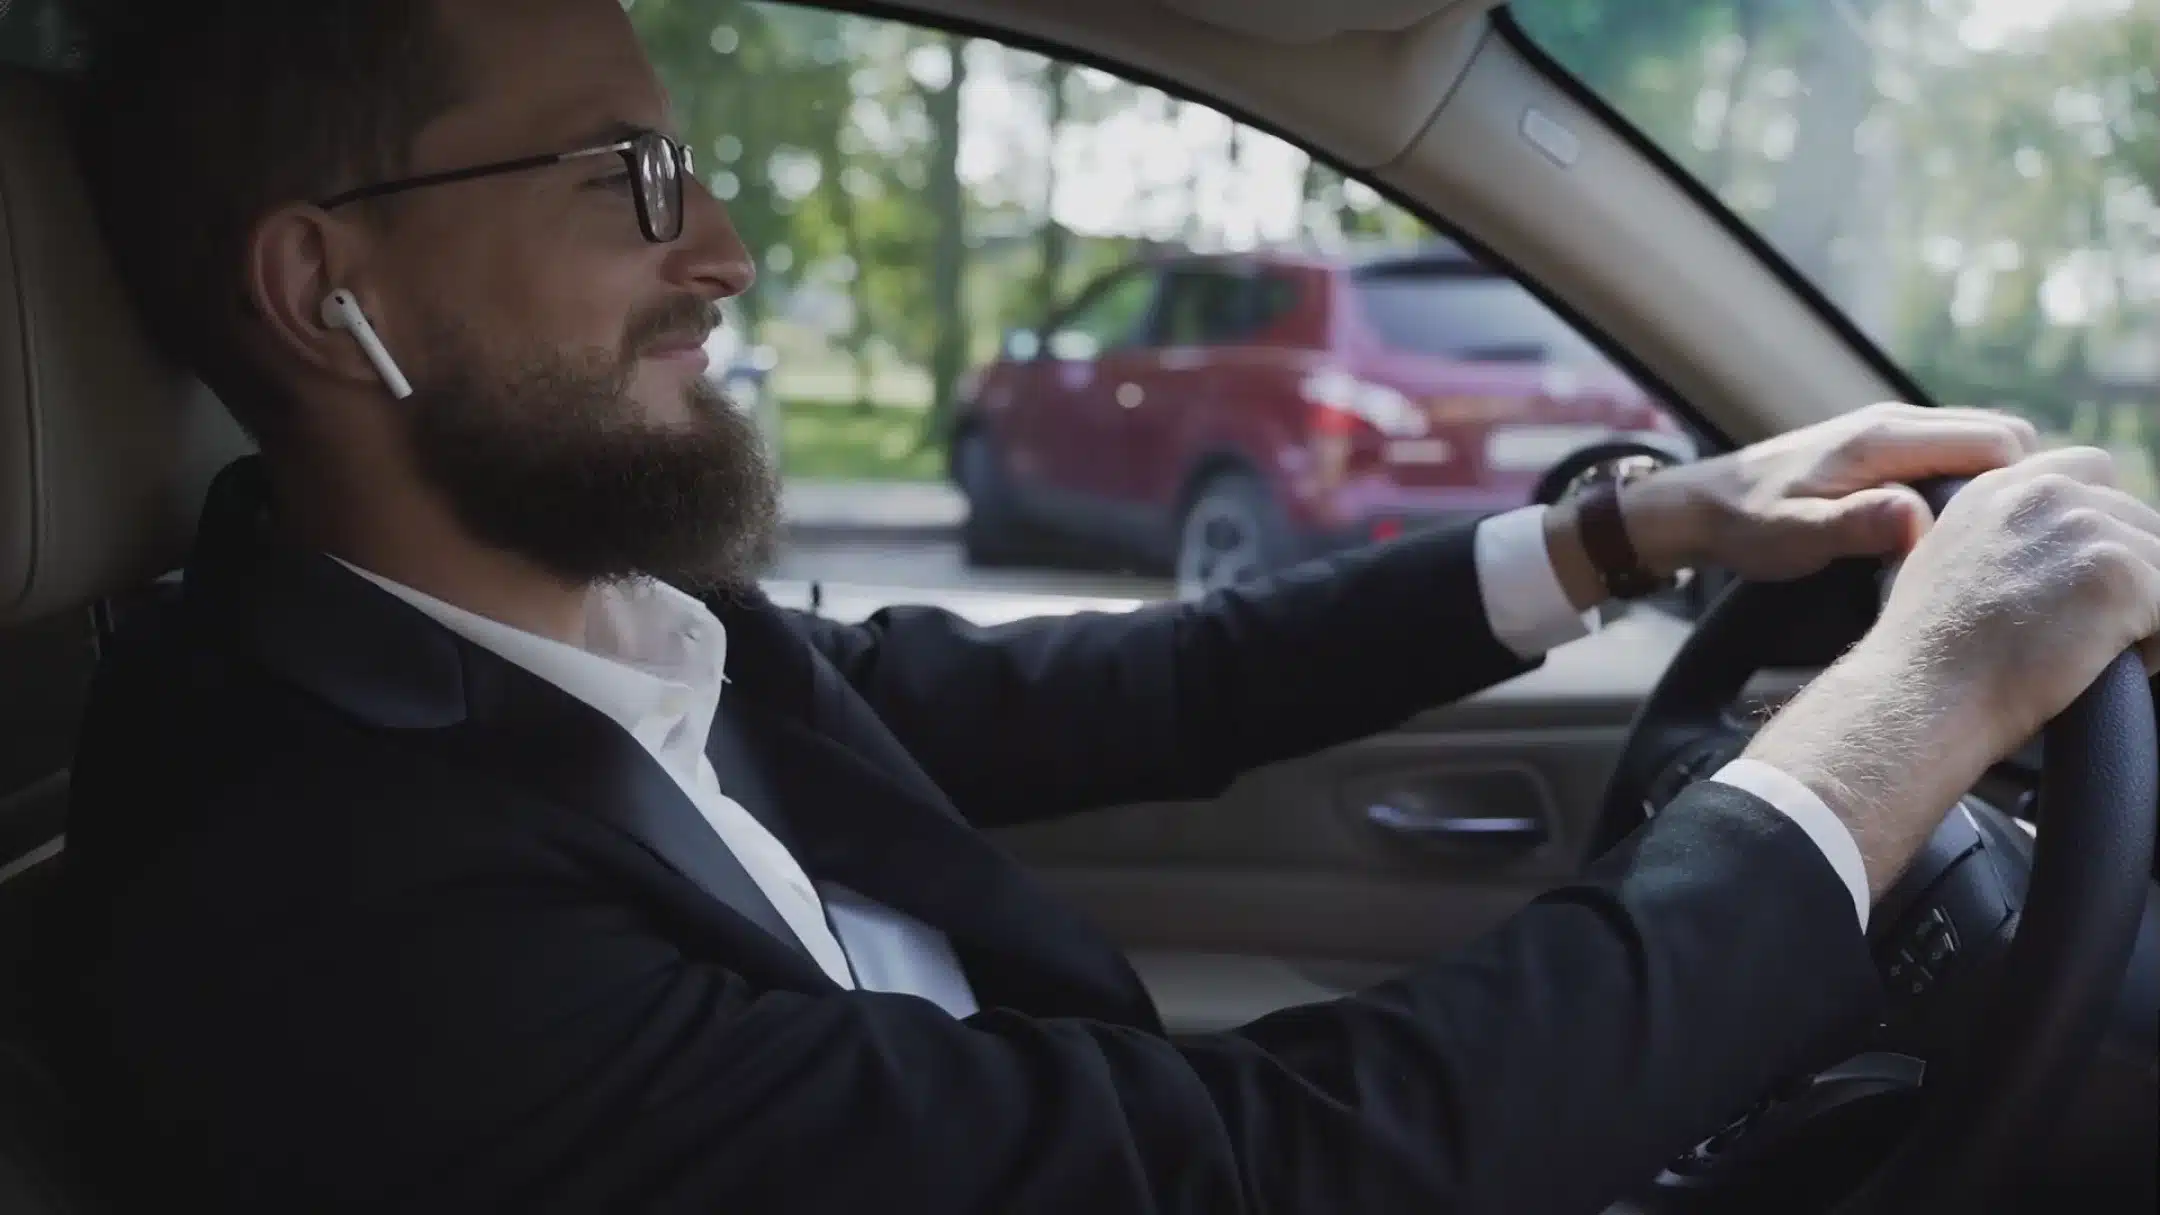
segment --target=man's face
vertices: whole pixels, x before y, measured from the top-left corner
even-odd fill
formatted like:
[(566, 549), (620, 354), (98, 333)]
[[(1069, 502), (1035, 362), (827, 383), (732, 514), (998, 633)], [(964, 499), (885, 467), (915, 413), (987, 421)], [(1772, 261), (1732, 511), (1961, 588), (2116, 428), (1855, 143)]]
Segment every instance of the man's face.
[[(718, 320), (716, 300), (742, 292), (752, 280), (749, 259), (718, 203), (694, 179), (685, 182), (683, 235), (663, 246), (644, 239), (622, 157), (599, 155), (553, 167), (420, 190), (395, 200), (378, 244), (380, 286), (391, 306), (385, 337), (413, 380), (415, 396), (397, 405), (414, 467), (478, 541), (516, 553), (566, 579), (587, 583), (640, 573), (710, 586), (741, 581), (764, 558), (778, 495), (755, 426), (706, 380), (702, 343)], [(444, 0), (439, 17), (460, 56), (466, 98), (420, 132), (411, 159), (414, 174), (593, 146), (626, 126), (670, 131), (666, 102), (619, 2), (609, 0)]]

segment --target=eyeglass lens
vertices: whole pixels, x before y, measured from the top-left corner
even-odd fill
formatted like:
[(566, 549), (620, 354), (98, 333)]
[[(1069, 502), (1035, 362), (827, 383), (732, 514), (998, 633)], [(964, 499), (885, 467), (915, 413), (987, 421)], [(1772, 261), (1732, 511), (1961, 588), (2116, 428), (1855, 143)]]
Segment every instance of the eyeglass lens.
[(682, 225), (682, 174), (688, 167), (680, 162), (674, 146), (664, 136), (650, 134), (638, 140), (633, 152), (636, 163), (636, 171), (651, 238), (658, 242), (674, 241), (680, 234)]

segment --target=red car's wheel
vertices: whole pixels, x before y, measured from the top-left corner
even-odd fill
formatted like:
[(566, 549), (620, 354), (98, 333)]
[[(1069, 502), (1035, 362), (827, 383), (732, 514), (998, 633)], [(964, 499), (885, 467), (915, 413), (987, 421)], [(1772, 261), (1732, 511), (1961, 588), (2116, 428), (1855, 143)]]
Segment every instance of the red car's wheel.
[(964, 560), (971, 566), (986, 567), (1026, 564), (1033, 556), (1020, 520), (1016, 516), (1000, 459), (988, 436), (981, 430), (972, 428), (955, 435), (952, 466), (954, 480), (968, 501), (969, 511), (960, 533)]
[(1265, 485), (1254, 475), (1242, 471), (1221, 473), (1209, 479), (1191, 499), (1182, 519), (1174, 567), (1178, 597), (1193, 600), (1224, 587), (1233, 586), (1265, 575), (1287, 564), (1291, 549), (1289, 531), (1279, 507)]

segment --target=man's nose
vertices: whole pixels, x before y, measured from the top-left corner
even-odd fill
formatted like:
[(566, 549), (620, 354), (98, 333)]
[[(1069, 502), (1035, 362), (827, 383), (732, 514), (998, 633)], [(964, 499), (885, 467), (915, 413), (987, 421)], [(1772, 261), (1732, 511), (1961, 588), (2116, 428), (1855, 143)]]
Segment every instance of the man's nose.
[(684, 181), (684, 227), (670, 254), (670, 277), (689, 289), (713, 300), (738, 296), (748, 291), (756, 279), (754, 261), (740, 238), (723, 204), (696, 178)]

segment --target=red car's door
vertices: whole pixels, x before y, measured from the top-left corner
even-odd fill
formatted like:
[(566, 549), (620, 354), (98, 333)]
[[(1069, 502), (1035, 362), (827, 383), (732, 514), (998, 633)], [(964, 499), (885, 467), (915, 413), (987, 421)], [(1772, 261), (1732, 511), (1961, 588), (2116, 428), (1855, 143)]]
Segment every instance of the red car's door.
[(1141, 345), (1156, 289), (1156, 272), (1146, 267), (1129, 267), (1095, 282), (1043, 335), (1038, 355), (1027, 366), (1010, 411), (1007, 445), (1010, 469), (1019, 490), (1053, 506), (1088, 507), (1116, 502), (1121, 494), (1118, 388), (1134, 373), (1129, 360), (1146, 355)]
[(1130, 498), (1162, 517), (1158, 525), (1173, 525), (1179, 482), (1201, 453), (1190, 450), (1196, 439), (1195, 426), (1215, 404), (1219, 395), (1220, 326), (1215, 323), (1222, 296), (1238, 290), (1243, 281), (1232, 274), (1203, 265), (1173, 267), (1164, 274), (1150, 337), (1153, 357), (1146, 376), (1114, 391), (1122, 394), (1122, 459)]
[(1234, 454), (1261, 468), (1273, 467), (1287, 433), (1275, 406), (1301, 363), (1296, 331), (1284, 323), (1300, 302), (1296, 279), (1278, 270), (1227, 262), (1184, 265), (1166, 273), (1153, 324), (1154, 365), (1145, 396), (1127, 395), (1125, 454), (1140, 500), (1159, 514), (1176, 513), (1187, 479), (1202, 459)]

